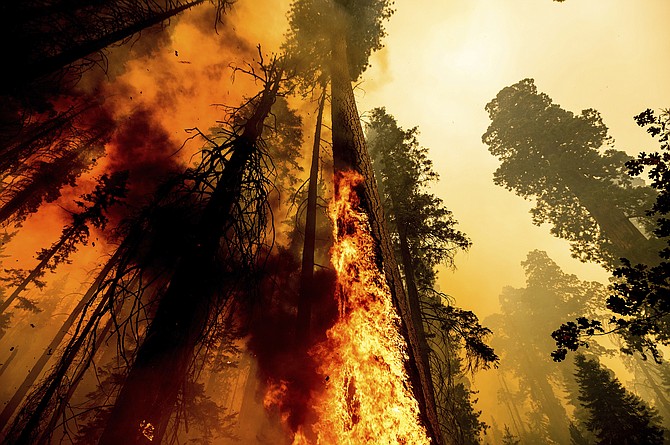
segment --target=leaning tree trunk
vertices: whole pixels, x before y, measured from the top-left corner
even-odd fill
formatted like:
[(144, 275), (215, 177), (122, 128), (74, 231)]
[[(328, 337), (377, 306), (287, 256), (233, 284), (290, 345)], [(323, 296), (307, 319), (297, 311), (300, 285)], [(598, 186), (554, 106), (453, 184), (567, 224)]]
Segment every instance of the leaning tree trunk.
[(273, 80), (266, 84), (258, 106), (245, 125), (242, 133), (234, 142), (234, 150), (206, 206), (193, 243), (180, 262), (161, 301), (114, 406), (98, 445), (132, 445), (160, 443), (196, 349), (211, 311), (211, 297), (215, 291), (213, 277), (218, 275), (214, 267), (220, 239), (230, 222), (232, 208), (239, 196), (243, 171), (262, 133), (263, 124), (278, 93), (280, 76), (275, 71)]
[(600, 185), (591, 181), (575, 172), (567, 172), (563, 174), (566, 180), (566, 185), (597, 223), (605, 237), (612, 243), (618, 256), (628, 258), (633, 264), (640, 263), (651, 265), (659, 264), (660, 259), (658, 252), (660, 245), (656, 245), (641, 232), (615, 203), (595, 198), (592, 190), (597, 189)]
[(407, 234), (407, 223), (403, 222), (399, 222), (398, 226), (398, 238), (405, 281), (408, 301), (412, 323), (417, 332), (419, 344), (419, 349), (422, 360), (429, 364), (430, 352), (430, 348), (426, 336), (423, 319), (421, 311), (421, 303), (418, 290), (416, 284), (413, 260)]
[[(194, 0), (138, 20), (129, 24), (122, 22), (124, 27), (110, 32), (92, 40), (84, 40), (60, 53), (24, 64), (20, 64), (12, 70), (8, 70), (9, 79), (4, 83), (5, 87), (1, 88), (0, 93), (19, 85), (26, 85), (42, 77), (53, 73), (113, 44), (124, 40), (152, 26), (157, 25), (190, 8), (204, 2), (204, 0)], [(121, 20), (131, 19), (128, 17), (122, 17)]]
[(33, 268), (27, 277), (21, 281), (21, 282), (7, 299), (0, 304), (0, 314), (4, 313), (13, 302), (26, 288), (31, 282), (40, 277), (50, 260), (54, 257), (70, 238), (74, 236), (83, 227), (84, 223), (72, 225), (65, 233), (64, 232), (59, 240), (44, 256), (38, 265)]
[(441, 436), (434, 398), (433, 387), (428, 363), (421, 354), (421, 344), (404, 291), (398, 266), (395, 260), (392, 245), (386, 224), (380, 198), (355, 101), (349, 70), (347, 55), (347, 45), (343, 32), (333, 37), (331, 69), (332, 131), (333, 158), (335, 175), (347, 171), (356, 171), (366, 179), (355, 190), (360, 200), (360, 207), (368, 216), (372, 236), (377, 245), (376, 262), (385, 276), (393, 297), (394, 303), (398, 309), (403, 323), (403, 334), (408, 341), (410, 373), (414, 394), (418, 401), (426, 429), (434, 442), (439, 444)]
[(14, 412), (30, 389), (33, 384), (42, 373), (47, 363), (59, 346), (65, 336), (84, 309), (86, 307), (92, 303), (91, 299), (95, 297), (99, 287), (107, 276), (118, 258), (119, 250), (105, 265), (90, 288), (70, 314), (45, 350), (30, 370), (24, 380), (0, 414), (0, 425), (7, 425)]
[(309, 344), (312, 307), (312, 301), (314, 289), (313, 284), (316, 232), (317, 200), (318, 177), (322, 119), (326, 93), (326, 86), (324, 86), (319, 104), (313, 146), (312, 157), (308, 187), (308, 192), (304, 238), (301, 269), (300, 284), (297, 307), (296, 338), (297, 343), (305, 345)]

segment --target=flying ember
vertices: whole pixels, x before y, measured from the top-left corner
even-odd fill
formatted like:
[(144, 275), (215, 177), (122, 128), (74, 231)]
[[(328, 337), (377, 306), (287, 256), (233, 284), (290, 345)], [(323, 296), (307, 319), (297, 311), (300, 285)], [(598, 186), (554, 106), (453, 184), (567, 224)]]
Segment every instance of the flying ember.
[[(419, 418), (419, 406), (411, 391), (409, 379), (405, 370), (406, 344), (400, 332), (400, 319), (395, 310), (389, 288), (375, 261), (375, 243), (370, 233), (366, 215), (357, 210), (358, 199), (353, 188), (364, 179), (356, 173), (347, 173), (337, 177), (339, 193), (331, 207), (332, 219), (337, 222), (333, 252), (333, 263), (338, 275), (336, 295), (339, 303), (339, 319), (328, 332), (326, 341), (316, 346), (311, 352), (320, 364), (319, 370), (326, 384), (324, 393), (314, 395), (314, 408), (318, 419), (311, 427), (318, 444), (429, 444), (430, 440)], [(293, 445), (312, 443), (299, 430), (294, 439)]]

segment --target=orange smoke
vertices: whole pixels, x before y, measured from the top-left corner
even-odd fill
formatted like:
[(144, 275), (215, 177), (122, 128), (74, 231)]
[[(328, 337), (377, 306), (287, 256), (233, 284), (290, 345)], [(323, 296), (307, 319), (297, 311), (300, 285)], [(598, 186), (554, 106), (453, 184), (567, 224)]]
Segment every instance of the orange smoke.
[(340, 314), (339, 321), (327, 332), (327, 340), (314, 348), (311, 353), (320, 365), (319, 372), (326, 383), (323, 393), (313, 395), (313, 407), (317, 420), (311, 427), (315, 439), (307, 439), (311, 435), (298, 431), (294, 438), (293, 445), (314, 443), (334, 445), (357, 444), (429, 444), (430, 440), (419, 418), (419, 406), (412, 393), (405, 367), (407, 359), (406, 344), (400, 332), (400, 319), (393, 304), (390, 291), (375, 261), (375, 242), (371, 236), (366, 215), (356, 209), (359, 200), (352, 188), (363, 179), (357, 173), (347, 173), (337, 177), (339, 194), (332, 205), (331, 214), (337, 225), (332, 260), (338, 274), (336, 296), (339, 302)]

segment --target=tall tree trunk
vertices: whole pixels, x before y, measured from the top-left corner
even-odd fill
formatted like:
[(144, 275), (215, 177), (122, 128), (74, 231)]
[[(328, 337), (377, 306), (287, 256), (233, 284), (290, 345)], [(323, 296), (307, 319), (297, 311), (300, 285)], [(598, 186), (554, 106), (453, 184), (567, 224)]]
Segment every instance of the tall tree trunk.
[[(53, 400), (61, 386), (67, 372), (78, 357), (90, 334), (98, 325), (101, 316), (114, 299), (119, 281), (119, 274), (126, 266), (126, 260), (122, 260), (117, 269), (117, 277), (113, 280), (92, 312), (87, 322), (79, 330), (79, 327), (66, 347), (62, 355), (49, 376), (45, 386), (41, 391), (39, 398), (34, 405), (22, 408), (19, 416), (23, 415), (28, 420), (15, 419), (12, 428), (8, 433), (11, 445), (23, 445), (34, 444), (37, 437), (44, 434), (49, 435), (49, 431), (40, 430), (40, 426), (52, 404)], [(91, 299), (97, 295), (105, 278), (101, 278), (101, 282), (96, 281), (88, 291), (92, 293)], [(67, 404), (68, 400), (63, 398), (55, 409), (60, 409), (59, 404)], [(89, 353), (94, 354), (94, 350)]]
[(647, 366), (654, 362), (645, 361), (641, 362), (635, 358), (635, 361), (642, 372), (645, 376), (649, 385), (650, 385), (656, 397), (656, 400), (658, 404), (662, 409), (664, 413), (664, 418), (670, 422), (670, 419), (666, 416), (670, 416), (670, 403), (667, 398), (665, 392), (658, 384), (656, 380), (649, 370)]
[(212, 277), (218, 273), (214, 268), (214, 259), (219, 248), (220, 239), (230, 222), (232, 207), (239, 197), (241, 176), (262, 132), (263, 124), (277, 95), (281, 76), (275, 72), (273, 80), (266, 84), (258, 105), (246, 124), (241, 135), (234, 141), (234, 150), (205, 208), (196, 239), (180, 262), (161, 301), (124, 384), (118, 396), (98, 445), (139, 444), (160, 443), (189, 367), (211, 311), (210, 300), (215, 290)]
[(404, 273), (408, 302), (412, 323), (417, 333), (421, 358), (427, 363), (429, 363), (430, 352), (430, 348), (426, 337), (421, 310), (421, 302), (414, 275), (414, 265), (408, 238), (406, 223), (399, 221), (398, 234), (402, 263), (402, 268)]
[(83, 41), (78, 45), (72, 47), (61, 53), (28, 64), (24, 66), (19, 65), (12, 70), (7, 71), (9, 77), (0, 90), (0, 93), (12, 88), (16, 85), (26, 85), (33, 81), (57, 71), (85, 57), (144, 30), (152, 26), (157, 25), (186, 10), (203, 2), (205, 0), (194, 0), (129, 24), (124, 23), (125, 27), (116, 30), (90, 41)]
[(600, 188), (599, 184), (580, 175), (576, 172), (568, 172), (563, 174), (567, 186), (578, 199), (581, 204), (585, 207), (596, 222), (605, 236), (614, 246), (618, 256), (628, 258), (633, 264), (640, 263), (651, 265), (655, 265), (659, 263), (658, 251), (661, 247), (648, 240), (641, 232), (615, 203), (601, 200), (594, 197), (593, 190)]
[(91, 304), (92, 300), (96, 295), (99, 287), (107, 276), (118, 259), (120, 251), (118, 251), (105, 265), (90, 288), (70, 314), (45, 350), (30, 370), (28, 374), (11, 399), (0, 414), (0, 425), (7, 425), (14, 412), (30, 389), (32, 385), (42, 373), (47, 363), (53, 354), (58, 348), (63, 339), (86, 306)]
[(524, 423), (517, 406), (512, 396), (512, 392), (510, 390), (504, 375), (500, 372), (498, 375), (501, 384), (503, 388), (503, 392), (505, 395), (505, 403), (510, 413), (510, 416), (514, 425), (516, 433), (519, 435), (525, 435), (527, 431)]
[[(11, 363), (15, 358), (18, 352), (19, 347), (14, 347), (12, 350), (10, 355), (2, 365), (0, 368), (0, 376), (4, 373)], [(1, 423), (0, 423), (1, 426), (3, 424)]]
[(537, 361), (537, 354), (532, 358), (527, 349), (523, 349), (523, 354), (525, 358), (526, 368), (526, 376), (531, 387), (531, 391), (535, 393), (535, 398), (542, 410), (549, 420), (547, 431), (553, 440), (560, 444), (570, 444), (569, 426), (570, 422), (567, 416), (566, 410), (557, 397), (552, 386), (549, 382), (545, 374), (534, 372), (534, 366)]
[(44, 256), (38, 265), (32, 269), (28, 276), (18, 285), (7, 299), (0, 304), (0, 314), (4, 313), (14, 300), (24, 291), (27, 286), (42, 274), (48, 263), (58, 252), (69, 239), (82, 227), (83, 223), (72, 225), (66, 232), (62, 234), (59, 240)]
[(315, 130), (308, 188), (308, 193), (301, 269), (300, 284), (297, 308), (296, 333), (296, 343), (305, 345), (309, 344), (312, 307), (312, 301), (314, 289), (313, 284), (315, 250), (316, 234), (317, 200), (318, 178), (322, 120), (326, 94), (326, 85), (323, 85), (323, 89), (319, 104)]
[(426, 429), (436, 444), (442, 443), (438, 418), (435, 405), (433, 387), (428, 363), (421, 354), (421, 346), (402, 284), (402, 280), (395, 258), (380, 199), (379, 194), (354, 97), (347, 56), (347, 44), (343, 33), (335, 33), (332, 42), (331, 79), (333, 151), (334, 168), (335, 174), (350, 170), (356, 171), (365, 178), (356, 191), (360, 201), (360, 207), (367, 214), (371, 229), (371, 234), (377, 245), (376, 263), (384, 274), (403, 323), (403, 334), (408, 341), (410, 373), (414, 394), (418, 401)]
[[(115, 325), (114, 319), (111, 316), (100, 331), (96, 333), (95, 340), (90, 351), (88, 351), (87, 359), (84, 365), (79, 364), (79, 369), (72, 378), (66, 393), (59, 397), (58, 402), (50, 417), (49, 421), (43, 429), (35, 445), (49, 445), (54, 430), (59, 419), (61, 419), (67, 407), (69, 402), (83, 379), (85, 373), (89, 370), (89, 366), (97, 352), (105, 341), (107, 341), (109, 333)], [(117, 310), (121, 308), (124, 302), (116, 302)]]

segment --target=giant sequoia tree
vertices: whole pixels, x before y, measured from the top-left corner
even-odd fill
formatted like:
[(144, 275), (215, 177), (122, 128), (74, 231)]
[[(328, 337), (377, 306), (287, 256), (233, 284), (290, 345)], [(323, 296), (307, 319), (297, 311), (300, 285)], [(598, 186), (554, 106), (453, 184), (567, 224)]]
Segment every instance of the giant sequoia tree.
[(372, 235), (376, 243), (376, 262), (385, 275), (404, 324), (405, 333), (410, 347), (411, 377), (415, 387), (415, 392), (431, 436), (438, 441), (439, 430), (426, 350), (420, 346), (423, 341), (412, 322), (415, 318), (406, 299), (399, 270), (394, 258), (393, 250), (373, 172), (371, 160), (368, 153), (352, 87), (352, 81), (358, 78), (368, 65), (368, 59), (371, 53), (381, 47), (381, 41), (384, 35), (383, 21), (392, 14), (391, 2), (384, 0), (349, 1), (345, 0), (320, 0), (314, 1), (300, 0), (293, 3), (289, 16), (291, 29), (286, 46), (289, 57), (300, 62), (306, 79), (314, 82), (318, 79), (329, 78), (331, 86), (331, 110), (333, 158), (337, 189), (338, 176), (341, 172), (354, 171), (361, 174), (364, 179), (356, 188), (355, 192), (360, 200), (360, 209), (368, 216)]
[(651, 206), (655, 194), (649, 187), (638, 186), (626, 172), (624, 163), (631, 158), (623, 152), (607, 148), (611, 142), (600, 114), (591, 108), (578, 115), (563, 109), (544, 93), (539, 93), (532, 79), (526, 79), (505, 88), (485, 107), (492, 121), (483, 138), (491, 153), (502, 161), (494, 176), (494, 182), (526, 198), (535, 200), (535, 207), (531, 210), (534, 224), (549, 223), (553, 234), (569, 241), (574, 255), (584, 261), (595, 260), (610, 268), (616, 267), (623, 256), (634, 263), (654, 264), (658, 262), (658, 243), (647, 239), (645, 232), (652, 224), (645, 212)]
[[(624, 351), (630, 353), (636, 351), (646, 358), (646, 354), (650, 354), (659, 362), (661, 357), (658, 346), (670, 344), (670, 299), (668, 293), (670, 278), (670, 250), (667, 246), (670, 238), (670, 224), (667, 216), (670, 210), (670, 114), (666, 110), (657, 115), (650, 108), (634, 117), (640, 127), (646, 127), (649, 134), (657, 139), (661, 151), (641, 152), (636, 159), (630, 159), (626, 164), (631, 178), (640, 175), (646, 170), (652, 186), (658, 193), (655, 201), (646, 214), (657, 219), (653, 231), (661, 246), (665, 245), (660, 254), (661, 261), (637, 263), (632, 257), (625, 258), (622, 265), (613, 271), (614, 279), (611, 289), (612, 293), (607, 300), (607, 307), (613, 314), (609, 321), (608, 332), (614, 332), (621, 336), (626, 343)], [(582, 317), (576, 320), (564, 323), (552, 335), (556, 341), (557, 349), (554, 354), (556, 360), (563, 360), (568, 350), (576, 350), (587, 343), (583, 338), (606, 331), (600, 322)]]

